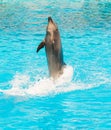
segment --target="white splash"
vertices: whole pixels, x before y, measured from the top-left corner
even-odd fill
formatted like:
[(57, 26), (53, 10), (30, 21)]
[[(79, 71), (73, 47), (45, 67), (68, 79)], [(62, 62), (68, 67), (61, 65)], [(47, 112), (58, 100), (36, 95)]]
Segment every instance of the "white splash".
[(65, 92), (73, 90), (71, 89), (69, 83), (70, 85), (73, 75), (73, 68), (71, 66), (67, 66), (64, 70), (64, 71), (63, 75), (59, 76), (61, 77), (59, 78), (55, 81), (54, 82), (52, 78), (45, 78), (38, 80), (40, 81), (36, 80), (32, 82), (30, 79), (30, 76), (28, 75), (16, 74), (13, 79), (10, 83), (10, 84), (12, 87), (12, 88), (7, 90), (3, 90), (2, 92), (9, 95), (18, 96), (16, 95), (21, 96), (29, 95), (40, 96), (45, 96), (51, 94), (55, 94)]
[[(67, 66), (64, 70), (63, 76), (62, 74), (55, 82), (52, 78), (43, 78), (41, 80), (39, 76), (34, 77), (34, 81), (32, 81), (30, 75), (26, 75), (20, 74), (17, 73), (14, 77), (12, 81), (10, 81), (10, 84), (11, 88), (6, 90), (0, 90), (0, 92), (1, 92), (7, 95), (18, 96), (46, 96), (52, 94), (54, 95), (55, 94), (63, 93), (77, 90), (81, 90), (90, 89), (99, 86), (101, 84), (108, 83), (107, 78), (102, 78), (101, 81), (97, 82), (95, 82), (87, 84), (81, 83), (82, 82), (74, 83), (72, 82), (73, 72), (73, 67), (69, 66)], [(100, 80), (100, 75), (99, 78)], [(102, 77), (104, 77), (103, 75)]]

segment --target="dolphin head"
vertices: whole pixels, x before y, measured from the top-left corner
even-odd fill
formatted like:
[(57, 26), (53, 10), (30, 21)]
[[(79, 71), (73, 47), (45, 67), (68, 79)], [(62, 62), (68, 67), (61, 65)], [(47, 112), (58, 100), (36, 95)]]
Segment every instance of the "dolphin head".
[(47, 31), (51, 32), (52, 31), (56, 31), (58, 28), (56, 24), (54, 22), (51, 17), (48, 17), (48, 22)]
[(54, 43), (54, 39), (55, 41), (57, 37), (58, 39), (59, 33), (58, 28), (56, 24), (54, 22), (51, 17), (48, 17), (48, 23), (47, 27), (46, 32), (47, 37), (50, 39), (50, 43)]

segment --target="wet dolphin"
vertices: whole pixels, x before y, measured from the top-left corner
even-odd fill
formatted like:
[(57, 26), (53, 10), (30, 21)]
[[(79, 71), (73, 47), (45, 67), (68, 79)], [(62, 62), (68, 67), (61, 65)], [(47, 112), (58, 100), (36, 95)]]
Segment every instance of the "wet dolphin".
[(63, 58), (63, 54), (61, 41), (59, 31), (57, 26), (54, 22), (51, 17), (48, 17), (48, 24), (46, 30), (46, 34), (45, 38), (39, 45), (37, 49), (37, 52), (42, 48), (45, 46), (45, 49), (47, 58), (48, 66), (50, 77), (52, 77), (54, 79), (58, 78), (62, 73), (63, 75), (63, 70), (66, 64), (64, 63)]

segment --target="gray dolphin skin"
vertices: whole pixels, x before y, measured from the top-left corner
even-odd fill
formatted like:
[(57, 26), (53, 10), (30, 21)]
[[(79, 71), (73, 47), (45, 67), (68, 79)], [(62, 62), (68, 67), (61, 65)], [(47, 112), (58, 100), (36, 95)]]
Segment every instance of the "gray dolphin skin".
[(48, 24), (46, 30), (46, 34), (45, 38), (39, 45), (37, 49), (37, 52), (42, 48), (45, 46), (45, 49), (47, 58), (48, 66), (50, 77), (54, 78), (52, 79), (57, 79), (62, 73), (63, 75), (63, 70), (66, 65), (63, 60), (63, 54), (61, 41), (59, 31), (57, 26), (54, 22), (51, 17), (48, 17)]

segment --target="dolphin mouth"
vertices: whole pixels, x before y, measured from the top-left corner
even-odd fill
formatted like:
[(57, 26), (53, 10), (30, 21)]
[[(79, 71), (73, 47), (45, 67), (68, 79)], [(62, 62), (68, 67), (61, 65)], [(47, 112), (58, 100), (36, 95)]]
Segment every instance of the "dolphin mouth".
[(51, 17), (48, 17), (48, 22), (52, 22), (53, 24), (53, 21)]

